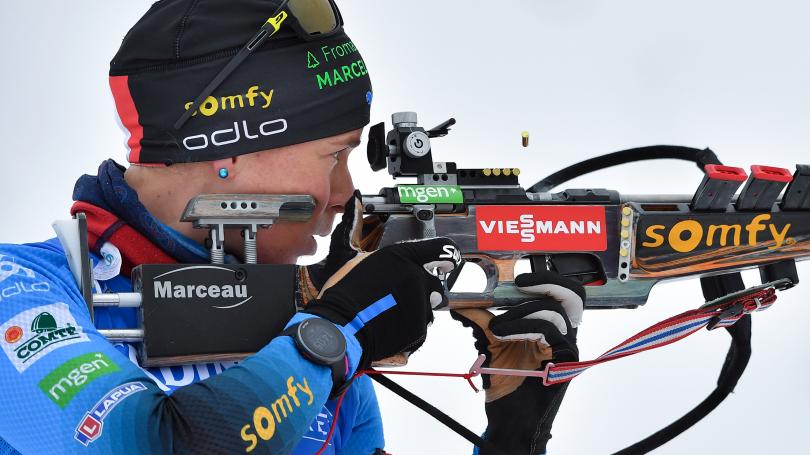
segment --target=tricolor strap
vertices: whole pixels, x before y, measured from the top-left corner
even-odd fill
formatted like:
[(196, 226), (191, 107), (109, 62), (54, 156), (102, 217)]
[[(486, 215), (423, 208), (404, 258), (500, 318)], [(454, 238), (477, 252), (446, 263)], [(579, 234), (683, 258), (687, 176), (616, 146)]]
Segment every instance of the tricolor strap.
[(728, 275), (703, 278), (702, 285), (711, 284), (718, 289), (704, 287), (704, 294), (707, 300), (717, 295), (723, 296), (710, 301), (698, 309), (685, 312), (654, 325), (630, 338), (593, 360), (584, 362), (548, 363), (542, 371), (492, 368), (482, 367), (486, 356), (479, 356), (468, 373), (441, 373), (431, 372), (366, 370), (357, 374), (368, 374), (379, 383), (432, 416), (478, 447), (491, 447), (491, 443), (478, 436), (433, 406), (382, 375), (387, 374), (463, 377), (477, 391), (471, 378), (480, 374), (495, 374), (542, 377), (544, 385), (553, 385), (568, 382), (592, 366), (670, 344), (686, 337), (706, 326), (710, 330), (720, 327), (726, 328), (732, 336), (732, 344), (720, 375), (717, 389), (694, 409), (665, 428), (614, 455), (632, 455), (646, 453), (660, 446), (689, 428), (719, 405), (731, 391), (744, 370), (750, 355), (750, 313), (769, 308), (776, 300), (776, 290), (789, 288), (794, 283), (789, 279), (782, 279), (734, 292), (730, 291), (743, 288), (742, 280), (738, 272)]
[[(558, 364), (548, 363), (543, 371), (544, 385), (553, 385), (568, 382), (591, 367), (614, 360), (668, 345), (684, 338), (706, 327), (710, 330), (720, 327), (733, 326), (743, 315), (769, 308), (776, 301), (776, 291), (772, 282), (761, 287), (751, 288), (708, 303), (700, 308), (682, 313), (660, 322), (636, 334), (593, 360), (578, 362), (567, 362)], [(489, 369), (480, 373), (499, 374), (492, 371), (498, 369)]]
[(467, 373), (448, 373), (384, 370), (369, 370), (362, 372), (368, 374), (385, 374), (460, 377), (468, 381), (474, 390), (478, 391), (470, 378), (483, 374), (535, 377), (543, 378), (543, 385), (550, 386), (568, 382), (591, 367), (614, 360), (668, 345), (687, 337), (705, 327), (709, 330), (729, 327), (745, 315), (769, 308), (776, 300), (776, 288), (781, 288), (788, 279), (783, 279), (735, 292), (709, 302), (697, 309), (687, 311), (660, 322), (632, 336), (593, 360), (576, 362), (567, 362), (556, 364), (548, 362), (543, 370), (525, 370), (481, 367), (487, 357), (480, 355)]

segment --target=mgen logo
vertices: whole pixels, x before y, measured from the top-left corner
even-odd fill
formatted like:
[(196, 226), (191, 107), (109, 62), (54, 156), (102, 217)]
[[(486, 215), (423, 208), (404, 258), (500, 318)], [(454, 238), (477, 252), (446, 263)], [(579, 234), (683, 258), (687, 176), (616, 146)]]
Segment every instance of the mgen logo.
[(607, 249), (607, 236), (605, 222), (605, 209), (601, 206), (476, 206), (476, 228), (478, 250), (502, 251), (509, 250), (536, 251), (603, 251)]

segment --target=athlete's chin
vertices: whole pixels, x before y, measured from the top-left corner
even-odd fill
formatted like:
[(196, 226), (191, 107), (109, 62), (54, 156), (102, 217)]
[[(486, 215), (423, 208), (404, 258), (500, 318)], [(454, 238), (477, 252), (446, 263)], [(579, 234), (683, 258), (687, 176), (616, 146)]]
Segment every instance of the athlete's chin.
[(300, 254), (303, 256), (307, 256), (316, 254), (317, 250), (317, 243), (314, 236), (308, 236), (306, 240), (306, 245), (303, 252)]
[(329, 236), (332, 232), (332, 228), (334, 223), (334, 219), (339, 212), (333, 211), (328, 212), (319, 220), (318, 225), (314, 233), (316, 235), (321, 237), (325, 237)]

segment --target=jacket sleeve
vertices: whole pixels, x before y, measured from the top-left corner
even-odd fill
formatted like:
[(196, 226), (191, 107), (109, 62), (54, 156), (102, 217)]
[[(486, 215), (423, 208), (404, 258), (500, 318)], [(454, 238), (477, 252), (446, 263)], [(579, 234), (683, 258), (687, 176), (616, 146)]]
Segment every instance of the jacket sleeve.
[(360, 376), (352, 385), (351, 392), (357, 394), (358, 407), (356, 417), (348, 439), (338, 452), (342, 455), (352, 455), (356, 454), (369, 455), (374, 454), (376, 449), (383, 449), (385, 445), (382, 420), (378, 403), (371, 379), (367, 376)]
[[(177, 390), (170, 396), (162, 392), (140, 369), (121, 354), (97, 332), (89, 318), (89, 314), (62, 254), (33, 246), (0, 245), (0, 343), (3, 353), (0, 357), (0, 400), (3, 404), (3, 417), (0, 421), (0, 438), (22, 453), (172, 453), (289, 453), (324, 403), (331, 388), (330, 369), (302, 359), (290, 337), (278, 337), (256, 354), (223, 373)], [(360, 350), (355, 337), (349, 336), (349, 360), (356, 364)]]

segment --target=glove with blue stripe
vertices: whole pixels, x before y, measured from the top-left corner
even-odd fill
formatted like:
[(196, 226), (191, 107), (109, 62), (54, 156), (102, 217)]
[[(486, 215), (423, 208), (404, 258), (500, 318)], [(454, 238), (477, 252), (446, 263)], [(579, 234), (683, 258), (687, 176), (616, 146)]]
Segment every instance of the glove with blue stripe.
[(359, 252), (326, 281), (317, 299), (308, 304), (304, 312), (317, 315), (345, 328), (357, 338), (363, 350), (358, 370), (368, 368), (372, 362), (401, 353), (411, 353), (420, 347), (425, 340), (428, 326), (433, 320), (432, 308), (447, 304), (446, 288), (438, 276), (444, 276), (449, 289), (461, 269), (462, 259), (456, 244), (448, 238), (439, 237), (431, 239), (405, 242), (387, 246), (371, 253)]

